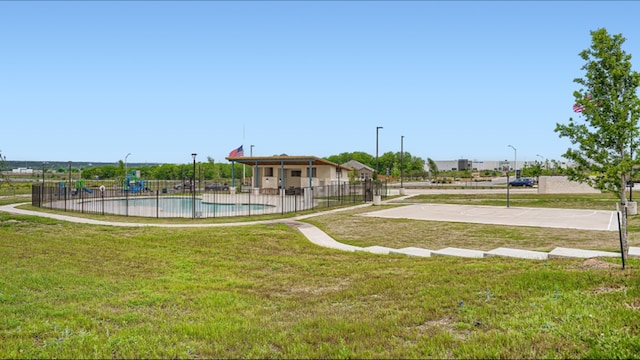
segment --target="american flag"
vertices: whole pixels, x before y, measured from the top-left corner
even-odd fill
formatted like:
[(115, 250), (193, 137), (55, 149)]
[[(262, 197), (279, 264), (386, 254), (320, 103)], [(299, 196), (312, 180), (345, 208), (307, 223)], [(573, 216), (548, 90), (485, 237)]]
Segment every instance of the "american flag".
[(579, 104), (574, 104), (573, 107), (573, 111), (577, 113), (581, 113), (583, 110), (583, 106)]
[[(583, 112), (584, 108), (584, 105), (575, 103), (573, 106), (573, 110), (574, 112), (579, 113)], [(586, 98), (587, 100), (591, 100), (591, 94), (587, 94)]]
[(230, 152), (228, 157), (240, 157), (244, 156), (243, 145), (241, 145), (241, 146), (235, 149)]

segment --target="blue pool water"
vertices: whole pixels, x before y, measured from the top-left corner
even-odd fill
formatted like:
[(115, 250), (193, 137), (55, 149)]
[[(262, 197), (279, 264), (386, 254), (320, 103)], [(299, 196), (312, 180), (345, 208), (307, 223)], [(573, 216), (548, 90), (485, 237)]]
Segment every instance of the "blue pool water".
[[(124, 207), (125, 206), (134, 207), (138, 206), (143, 207), (157, 207), (165, 211), (184, 212), (188, 212), (193, 210), (193, 199), (189, 197), (161, 197), (159, 198), (138, 198), (120, 199), (104, 200), (104, 202)], [(255, 204), (216, 203), (203, 203), (200, 198), (195, 198), (195, 210), (199, 212), (208, 213), (222, 213), (231, 212), (256, 211), (272, 209), (273, 205)]]

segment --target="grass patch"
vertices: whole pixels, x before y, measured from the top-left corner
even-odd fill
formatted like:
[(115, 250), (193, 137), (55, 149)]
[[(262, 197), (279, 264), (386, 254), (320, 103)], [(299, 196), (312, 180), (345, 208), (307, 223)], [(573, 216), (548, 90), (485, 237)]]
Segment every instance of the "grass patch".
[(625, 272), (615, 260), (603, 261), (568, 260), (532, 261), (496, 258), (481, 259), (421, 258), (342, 252), (318, 247), (308, 242), (300, 233), (281, 224), (222, 228), (118, 228), (67, 223), (49, 219), (0, 214), (0, 347), (0, 356), (7, 358), (171, 358), (496, 358), (564, 358), (639, 357), (640, 264), (633, 259)]

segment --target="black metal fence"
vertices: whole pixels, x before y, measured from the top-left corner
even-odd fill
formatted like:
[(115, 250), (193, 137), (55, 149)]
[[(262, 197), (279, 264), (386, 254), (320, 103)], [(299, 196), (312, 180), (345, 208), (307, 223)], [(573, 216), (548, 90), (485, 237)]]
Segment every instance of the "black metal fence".
[(87, 181), (83, 181), (36, 184), (32, 185), (32, 205), (39, 207), (67, 211), (93, 214), (164, 218), (206, 218), (293, 213), (310, 209), (327, 208), (372, 201), (374, 194), (386, 198), (385, 184), (366, 182), (354, 184), (340, 184), (307, 188), (271, 189), (243, 188), (209, 191), (189, 183), (172, 181), (140, 181), (126, 185), (115, 181)]

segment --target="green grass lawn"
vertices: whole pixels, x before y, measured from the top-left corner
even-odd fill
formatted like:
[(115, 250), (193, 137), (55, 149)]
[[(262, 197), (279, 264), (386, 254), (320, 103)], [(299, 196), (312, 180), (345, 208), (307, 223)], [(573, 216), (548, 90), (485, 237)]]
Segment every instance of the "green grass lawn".
[[(449, 257), (422, 258), (343, 252), (314, 246), (295, 230), (281, 224), (207, 228), (130, 228), (83, 225), (30, 216), (0, 215), (0, 358), (466, 358), (640, 358), (640, 263), (634, 258), (623, 271), (618, 259), (567, 259), (538, 261), (502, 258), (464, 259)], [(377, 218), (376, 223), (351, 225), (358, 211), (310, 218), (337, 239), (360, 230), (358, 242), (379, 232), (413, 237), (412, 243), (419, 243), (428, 230), (410, 234), (411, 225)], [(525, 231), (521, 235), (505, 233), (503, 243), (515, 238), (525, 242), (530, 233)], [(507, 229), (485, 228), (486, 239)], [(464, 241), (465, 231), (461, 230), (449, 240)], [(560, 236), (550, 233), (538, 238)], [(481, 242), (482, 231), (475, 234)]]

